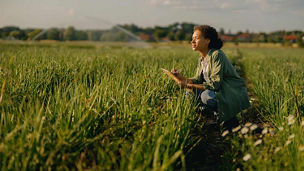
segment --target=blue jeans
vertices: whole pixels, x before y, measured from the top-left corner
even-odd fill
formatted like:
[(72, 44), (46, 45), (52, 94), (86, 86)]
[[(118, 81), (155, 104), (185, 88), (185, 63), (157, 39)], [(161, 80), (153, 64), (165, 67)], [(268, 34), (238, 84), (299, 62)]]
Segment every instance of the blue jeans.
[(194, 88), (193, 93), (187, 91), (186, 94), (186, 96), (191, 96), (192, 94), (193, 102), (196, 104), (198, 104), (198, 107), (199, 111), (204, 111), (217, 112), (217, 104), (215, 92), (207, 89), (208, 90), (201, 90), (195, 89)]

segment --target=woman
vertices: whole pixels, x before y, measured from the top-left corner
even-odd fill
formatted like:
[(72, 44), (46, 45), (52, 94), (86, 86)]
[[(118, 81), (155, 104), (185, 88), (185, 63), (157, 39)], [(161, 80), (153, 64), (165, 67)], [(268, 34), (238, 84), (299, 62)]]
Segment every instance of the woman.
[(179, 80), (178, 84), (183, 88), (192, 89), (193, 95), (200, 104), (204, 111), (216, 111), (219, 115), (220, 121), (227, 121), (235, 118), (236, 114), (249, 107), (250, 105), (247, 90), (244, 81), (237, 73), (235, 69), (222, 50), (220, 50), (223, 44), (222, 40), (218, 38), (218, 34), (214, 28), (207, 25), (195, 26), (191, 42), (193, 51), (199, 51), (200, 55), (198, 62), (198, 65), (195, 77), (191, 78), (184, 78), (179, 72), (173, 68), (171, 71)]

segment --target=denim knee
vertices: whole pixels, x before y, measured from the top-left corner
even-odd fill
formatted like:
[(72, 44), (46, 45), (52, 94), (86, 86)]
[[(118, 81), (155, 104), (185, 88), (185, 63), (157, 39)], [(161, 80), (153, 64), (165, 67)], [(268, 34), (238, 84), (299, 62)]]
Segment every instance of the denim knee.
[(212, 108), (216, 108), (217, 104), (215, 92), (210, 90), (206, 90), (202, 92), (200, 96), (201, 97), (201, 101), (203, 104)]

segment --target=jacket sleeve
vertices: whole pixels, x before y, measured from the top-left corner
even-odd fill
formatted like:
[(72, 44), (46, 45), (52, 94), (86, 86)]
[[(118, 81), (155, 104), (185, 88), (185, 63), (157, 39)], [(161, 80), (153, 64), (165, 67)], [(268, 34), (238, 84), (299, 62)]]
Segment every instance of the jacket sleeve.
[(223, 72), (224, 62), (225, 62), (222, 57), (220, 53), (217, 52), (212, 55), (210, 60), (211, 64), (210, 73), (209, 81), (207, 82), (203, 82), (204, 87), (207, 89), (212, 90), (216, 92), (219, 91), (221, 84), (221, 83), (223, 79)]

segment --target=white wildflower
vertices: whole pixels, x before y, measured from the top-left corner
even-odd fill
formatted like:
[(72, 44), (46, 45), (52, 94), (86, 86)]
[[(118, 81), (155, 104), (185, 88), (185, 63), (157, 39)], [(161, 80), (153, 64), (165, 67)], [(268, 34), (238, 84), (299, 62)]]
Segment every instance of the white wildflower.
[(258, 125), (254, 124), (250, 126), (250, 130), (252, 131), (256, 129), (258, 127), (256, 126)]
[(282, 127), (278, 127), (279, 131), (283, 131), (285, 129)]
[(228, 133), (229, 135), (229, 131), (227, 130), (226, 130), (222, 133), (222, 137), (225, 137)]
[(238, 132), (236, 131), (240, 130), (241, 126), (239, 126), (234, 128), (233, 127), (232, 132)]
[(292, 141), (288, 139), (285, 144), (285, 146), (288, 146), (291, 142)]
[(249, 122), (248, 122), (243, 126), (249, 127), (253, 124)]
[(262, 134), (267, 134), (268, 130), (269, 129), (265, 128), (262, 130)]
[(253, 102), (256, 101), (256, 99), (252, 97), (251, 97), (249, 101), (250, 101), (251, 104)]
[(276, 153), (282, 149), (280, 147), (276, 147), (276, 150), (275, 148), (274, 153)]
[(244, 161), (248, 161), (251, 157), (251, 155), (250, 154), (246, 154), (243, 158)]
[(301, 121), (301, 126), (304, 126), (304, 120)]
[(263, 127), (269, 127), (271, 126), (267, 123), (265, 123), (264, 122)]
[(287, 118), (288, 122), (288, 125), (291, 125), (295, 123), (295, 120), (293, 115), (289, 115)]
[(292, 134), (288, 137), (288, 139), (292, 139), (296, 136), (293, 134)]
[(246, 134), (249, 130), (247, 127), (243, 127), (241, 130), (242, 135), (243, 134)]
[(300, 152), (304, 150), (304, 145), (300, 145), (298, 148)]
[(262, 140), (261, 139), (257, 140), (254, 144), (254, 146), (256, 146), (262, 143)]

